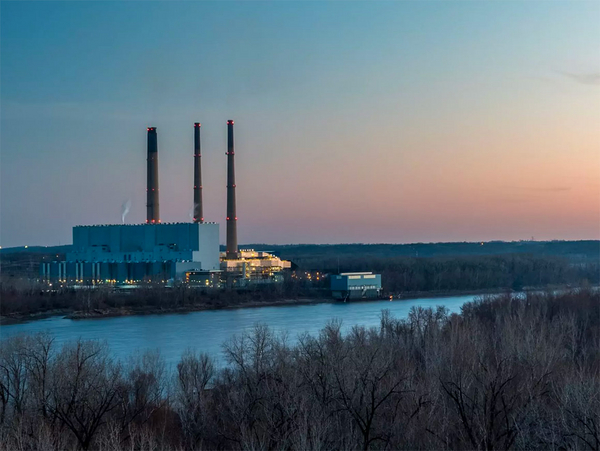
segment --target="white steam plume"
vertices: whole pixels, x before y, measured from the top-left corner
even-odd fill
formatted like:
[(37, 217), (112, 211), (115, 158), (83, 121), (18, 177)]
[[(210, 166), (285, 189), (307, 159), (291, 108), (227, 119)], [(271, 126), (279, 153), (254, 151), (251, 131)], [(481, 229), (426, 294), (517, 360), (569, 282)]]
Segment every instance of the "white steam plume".
[(122, 222), (124, 225), (126, 216), (129, 212), (131, 207), (131, 200), (129, 199), (123, 203), (122, 206)]

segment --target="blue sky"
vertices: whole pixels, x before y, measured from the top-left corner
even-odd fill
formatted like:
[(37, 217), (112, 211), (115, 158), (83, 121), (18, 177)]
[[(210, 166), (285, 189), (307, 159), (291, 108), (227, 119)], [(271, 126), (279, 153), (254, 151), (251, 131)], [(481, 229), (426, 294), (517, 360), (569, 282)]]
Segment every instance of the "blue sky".
[(132, 208), (126, 222), (142, 222), (145, 217), (145, 127), (158, 127), (162, 221), (188, 221), (192, 200), (192, 123), (202, 122), (205, 219), (225, 224), (225, 120), (235, 119), (240, 242), (294, 243), (301, 242), (402, 242), (537, 238), (542, 239), (599, 238), (600, 219), (600, 3), (595, 1), (421, 2), (1, 2), (0, 119), (0, 243), (3, 247), (25, 244), (49, 245), (70, 242), (72, 225), (120, 222), (122, 203), (131, 198)]

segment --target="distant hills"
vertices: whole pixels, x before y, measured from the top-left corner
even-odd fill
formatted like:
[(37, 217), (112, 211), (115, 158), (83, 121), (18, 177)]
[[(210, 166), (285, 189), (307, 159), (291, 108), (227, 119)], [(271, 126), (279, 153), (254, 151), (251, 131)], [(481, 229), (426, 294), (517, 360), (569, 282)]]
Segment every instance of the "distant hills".
[(240, 245), (241, 248), (250, 248), (258, 250), (269, 250), (286, 259), (325, 257), (425, 257), (514, 254), (529, 254), (567, 257), (574, 260), (600, 260), (600, 240), (582, 240), (580, 241), (529, 241), (507, 242), (502, 241), (480, 242), (415, 243), (411, 244), (349, 244), (317, 245), (313, 244), (281, 245), (258, 244)]
[[(391, 244), (293, 244), (284, 245), (260, 244), (242, 244), (240, 248), (273, 251), (283, 258), (291, 259), (301, 257), (329, 257), (336, 256), (343, 257), (350, 256), (363, 257), (367, 256), (374, 257), (425, 257), (475, 255), (493, 255), (515, 253), (523, 253), (541, 255), (566, 256), (576, 259), (600, 259), (600, 240), (561, 241), (524, 241), (506, 242), (502, 241), (476, 242), (453, 242), (431, 243)], [(62, 245), (60, 246), (25, 246), (0, 249), (1, 255), (22, 253), (39, 254), (65, 254), (71, 250), (72, 245)], [(225, 251), (225, 246), (221, 246), (221, 250)]]

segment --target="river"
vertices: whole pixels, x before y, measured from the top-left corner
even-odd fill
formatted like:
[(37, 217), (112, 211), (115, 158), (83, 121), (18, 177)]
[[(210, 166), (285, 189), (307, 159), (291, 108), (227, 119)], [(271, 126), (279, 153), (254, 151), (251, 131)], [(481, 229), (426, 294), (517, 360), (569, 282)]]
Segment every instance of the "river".
[(287, 331), (290, 340), (294, 341), (300, 335), (306, 332), (315, 335), (332, 319), (342, 320), (342, 331), (348, 331), (353, 325), (378, 326), (382, 309), (388, 309), (395, 318), (405, 318), (412, 306), (428, 307), (445, 306), (451, 313), (459, 313), (462, 305), (474, 299), (475, 295), (387, 301), (374, 301), (246, 308), (192, 312), (184, 314), (169, 314), (115, 317), (111, 318), (72, 320), (59, 316), (18, 324), (0, 326), (0, 340), (19, 333), (50, 332), (58, 344), (77, 339), (106, 341), (114, 357), (124, 359), (135, 352), (158, 349), (168, 365), (176, 365), (182, 353), (189, 348), (207, 353), (222, 365), (222, 345), (234, 336), (250, 329), (258, 323), (267, 325), (276, 332)]

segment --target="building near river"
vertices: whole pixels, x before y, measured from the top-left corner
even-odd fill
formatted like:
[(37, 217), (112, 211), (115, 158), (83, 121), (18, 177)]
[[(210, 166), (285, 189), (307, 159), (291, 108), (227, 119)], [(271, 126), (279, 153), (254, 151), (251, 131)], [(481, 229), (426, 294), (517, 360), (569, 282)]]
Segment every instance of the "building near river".
[(227, 252), (221, 253), (221, 268), (224, 278), (228, 278), (230, 286), (242, 288), (254, 285), (262, 285), (283, 282), (283, 270), (291, 268), (291, 262), (282, 259), (266, 251), (256, 251), (253, 249), (243, 249), (236, 252), (238, 257), (234, 259), (227, 259)]
[(220, 255), (219, 224), (204, 221), (203, 212), (201, 166), (200, 123), (194, 123), (194, 144), (193, 221), (189, 223), (161, 223), (159, 202), (158, 139), (156, 127), (147, 127), (147, 163), (146, 218), (145, 224), (124, 224), (126, 211), (122, 215), (123, 224), (79, 226), (73, 227), (73, 249), (67, 254), (65, 260), (40, 263), (39, 274), (42, 281), (73, 285), (122, 284), (136, 285), (142, 282), (164, 284), (179, 282), (194, 286), (215, 288), (224, 285), (241, 288), (255, 284), (278, 283), (283, 281), (282, 271), (290, 267), (292, 262), (286, 262), (267, 252), (256, 252), (252, 250), (238, 251), (233, 130), (233, 120), (227, 120), (227, 251)]
[(159, 224), (77, 226), (73, 228), (73, 250), (66, 255), (66, 261), (41, 263), (40, 274), (43, 280), (77, 284), (161, 282), (184, 279), (187, 271), (219, 271), (219, 226), (215, 223), (166, 223)]
[(341, 300), (358, 299), (370, 299), (379, 298), (382, 292), (381, 275), (370, 272), (353, 272), (349, 273), (342, 273), (338, 275), (334, 275), (330, 276), (330, 286), (333, 297)]

